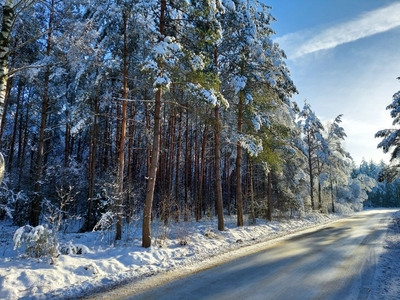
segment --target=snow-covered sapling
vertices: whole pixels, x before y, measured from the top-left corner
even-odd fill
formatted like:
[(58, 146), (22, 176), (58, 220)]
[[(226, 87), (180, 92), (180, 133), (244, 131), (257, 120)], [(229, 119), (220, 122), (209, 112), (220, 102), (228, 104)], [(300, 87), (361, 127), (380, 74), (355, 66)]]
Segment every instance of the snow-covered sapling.
[(57, 246), (59, 245), (54, 244), (53, 233), (46, 225), (41, 225), (34, 227), (26, 225), (16, 230), (13, 238), (14, 246), (14, 250), (23, 246), (25, 247), (25, 252), (29, 257), (33, 257), (37, 258), (48, 255), (52, 256), (56, 256), (58, 253)]

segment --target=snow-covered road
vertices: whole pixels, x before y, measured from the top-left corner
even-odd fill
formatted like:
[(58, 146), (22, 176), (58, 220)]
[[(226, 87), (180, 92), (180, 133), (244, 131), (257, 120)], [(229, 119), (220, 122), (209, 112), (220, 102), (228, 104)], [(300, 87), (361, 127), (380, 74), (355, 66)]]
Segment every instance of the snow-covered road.
[[(240, 256), (244, 253), (232, 254), (224, 259), (229, 262), (214, 267), (205, 265), (205, 270), (189, 269), (178, 274), (173, 272), (162, 274), (127, 287), (122, 290), (114, 291), (113, 298), (130, 299), (367, 299), (369, 295), (374, 279), (376, 264), (380, 254), (390, 219), (390, 213), (386, 211), (366, 211), (353, 217), (341, 220), (330, 224), (326, 227), (281, 239), (272, 244), (259, 245), (254, 249), (248, 249), (249, 255), (230, 260), (235, 255)], [(135, 294), (129, 295), (129, 289)], [(192, 273), (188, 277), (183, 276)]]

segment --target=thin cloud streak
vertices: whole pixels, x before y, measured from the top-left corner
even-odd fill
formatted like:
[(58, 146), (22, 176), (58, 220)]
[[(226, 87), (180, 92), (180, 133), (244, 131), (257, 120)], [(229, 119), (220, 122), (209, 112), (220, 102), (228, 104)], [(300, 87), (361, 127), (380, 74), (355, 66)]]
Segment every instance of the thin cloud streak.
[(385, 32), (394, 28), (400, 26), (400, 3), (395, 3), (391, 5), (362, 14), (357, 18), (350, 21), (332, 26), (327, 28), (314, 31), (304, 31), (292, 33), (276, 39), (276, 42), (280, 44), (281, 48), (288, 54), (288, 59), (292, 59), (300, 57), (310, 53), (334, 48), (334, 47), (376, 34)]

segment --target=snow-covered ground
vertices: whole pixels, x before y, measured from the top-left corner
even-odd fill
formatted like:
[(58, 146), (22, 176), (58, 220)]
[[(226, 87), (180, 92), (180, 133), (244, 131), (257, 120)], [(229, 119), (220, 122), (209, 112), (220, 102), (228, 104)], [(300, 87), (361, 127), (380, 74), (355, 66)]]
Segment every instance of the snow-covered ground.
[(374, 283), (369, 299), (391, 300), (400, 299), (400, 210), (394, 213), (388, 229), (386, 238), (384, 242), (382, 252), (381, 252), (376, 271)]
[[(126, 228), (123, 240), (116, 244), (109, 244), (113, 239), (113, 233), (104, 233), (96, 232), (80, 234), (76, 233), (60, 234), (60, 248), (68, 249), (69, 254), (61, 254), (54, 262), (48, 257), (37, 259), (24, 257), (22, 249), (13, 250), (12, 236), (17, 228), (0, 222), (0, 299), (46, 299), (75, 298), (125, 283), (137, 278), (150, 275), (184, 266), (193, 265), (220, 254), (272, 239), (318, 225), (325, 224), (341, 217), (336, 215), (310, 214), (299, 219), (283, 219), (279, 221), (267, 222), (257, 219), (257, 225), (236, 227), (236, 221), (233, 217), (225, 220), (226, 230), (222, 232), (217, 231), (217, 221), (213, 219), (200, 222), (173, 223), (166, 226), (155, 224), (153, 228), (153, 247), (146, 249), (142, 248), (140, 239), (141, 231), (136, 227)], [(395, 213), (381, 256), (377, 270), (378, 280), (371, 296), (375, 299), (397, 299), (400, 291), (400, 211)]]

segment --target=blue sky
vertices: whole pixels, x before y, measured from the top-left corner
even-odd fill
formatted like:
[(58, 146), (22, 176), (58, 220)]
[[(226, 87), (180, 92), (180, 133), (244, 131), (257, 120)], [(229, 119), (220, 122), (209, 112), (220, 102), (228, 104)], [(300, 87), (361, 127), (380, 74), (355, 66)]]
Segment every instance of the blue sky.
[(288, 55), (287, 63), (299, 92), (294, 98), (302, 109), (305, 99), (322, 121), (333, 120), (338, 114), (343, 114), (343, 127), (348, 136), (344, 144), (357, 164), (361, 162), (362, 158), (378, 162), (382, 159), (387, 162), (390, 156), (377, 149), (380, 139), (375, 139), (374, 134), (379, 130), (392, 127), (392, 119), (385, 107), (391, 103), (393, 94), (400, 89), (400, 83), (396, 78), (400, 76), (400, 0), (264, 0), (263, 2), (272, 7), (271, 13), (278, 20), (271, 26), (276, 32), (274, 39)]

